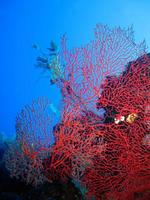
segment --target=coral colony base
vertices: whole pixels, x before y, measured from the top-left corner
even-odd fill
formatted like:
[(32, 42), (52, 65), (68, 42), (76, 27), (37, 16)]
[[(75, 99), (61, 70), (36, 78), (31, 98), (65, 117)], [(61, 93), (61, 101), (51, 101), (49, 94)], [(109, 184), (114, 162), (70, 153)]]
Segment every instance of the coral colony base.
[[(72, 182), (79, 188), (84, 197), (79, 197), (76, 192), (76, 199), (99, 200), (146, 200), (150, 199), (150, 98), (150, 55), (146, 53), (145, 43), (136, 44), (134, 40), (132, 27), (126, 30), (119, 27), (112, 29), (104, 25), (98, 24), (95, 29), (95, 36), (93, 40), (84, 46), (78, 48), (68, 49), (65, 36), (62, 38), (59, 52), (53, 41), (48, 49), (48, 53), (42, 53), (37, 59), (37, 66), (49, 72), (51, 84), (56, 84), (61, 90), (63, 99), (60, 122), (53, 127), (51, 125), (53, 115), (50, 114), (49, 107), (50, 103), (48, 99), (43, 97), (33, 101), (31, 105), (25, 106), (16, 118), (16, 141), (8, 146), (3, 158), (5, 163), (5, 167), (9, 172), (11, 177), (14, 177), (36, 188), (40, 185), (57, 183), (66, 185)], [(51, 140), (52, 134), (55, 139), (53, 144)], [(53, 199), (62, 199), (53, 195)], [(73, 197), (67, 197), (65, 199), (73, 199)], [(35, 49), (40, 49), (34, 44)]]

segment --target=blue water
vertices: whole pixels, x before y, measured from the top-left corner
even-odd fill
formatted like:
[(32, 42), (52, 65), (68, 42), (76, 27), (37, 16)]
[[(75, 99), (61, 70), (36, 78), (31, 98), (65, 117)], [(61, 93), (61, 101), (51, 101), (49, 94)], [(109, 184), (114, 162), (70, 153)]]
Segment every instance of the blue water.
[[(87, 0), (24, 0), (0, 0), (0, 56), (1, 60), (0, 67), (0, 131), (5, 137), (10, 138), (15, 136), (15, 119), (16, 115), (25, 104), (30, 104), (32, 100), (40, 96), (48, 96), (55, 108), (60, 109), (61, 107), (60, 101), (61, 97), (60, 91), (55, 85), (51, 86), (48, 78), (41, 77), (41, 71), (34, 67), (37, 53), (32, 47), (33, 42), (39, 44), (42, 49), (45, 49), (53, 39), (59, 46), (61, 36), (66, 32), (68, 39), (68, 43), (70, 47), (77, 47), (88, 42), (93, 38), (93, 29), (98, 22), (104, 23), (112, 27), (117, 26), (126, 27), (133, 25), (135, 32), (135, 38), (137, 42), (141, 40), (146, 39), (148, 47), (150, 43), (150, 29), (149, 16), (150, 2), (146, 0), (141, 1), (131, 0), (122, 1), (118, 0), (95, 0), (91, 1)], [(56, 114), (55, 122), (59, 121), (59, 115)]]

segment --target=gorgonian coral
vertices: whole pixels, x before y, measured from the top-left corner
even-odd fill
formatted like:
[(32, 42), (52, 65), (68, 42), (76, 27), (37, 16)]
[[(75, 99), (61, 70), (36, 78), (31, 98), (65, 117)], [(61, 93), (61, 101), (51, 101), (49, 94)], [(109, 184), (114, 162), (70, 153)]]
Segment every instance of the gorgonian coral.
[[(50, 132), (52, 133), (48, 109), (49, 102), (42, 99), (34, 102), (31, 106), (26, 106), (17, 117), (16, 125), (17, 141), (21, 148), (21, 152), (28, 160), (29, 166), (37, 166), (41, 164), (38, 169), (42, 171), (42, 175), (49, 181), (67, 181), (72, 179), (78, 182), (87, 189), (86, 198), (100, 200), (104, 199), (109, 200), (131, 200), (138, 199), (140, 194), (142, 200), (149, 197), (148, 191), (150, 188), (150, 138), (149, 134), (150, 124), (150, 97), (149, 93), (150, 89), (150, 58), (148, 54), (147, 56), (144, 42), (140, 44), (136, 44), (133, 38), (133, 33), (132, 28), (125, 30), (118, 28), (112, 28), (99, 24), (95, 28), (95, 38), (87, 45), (69, 50), (66, 44), (66, 37), (62, 38), (62, 51), (57, 54), (58, 67), (64, 65), (63, 75), (56, 82), (61, 89), (63, 98), (62, 104), (61, 120), (59, 124), (54, 127), (53, 132), (55, 139), (55, 143), (51, 146), (51, 142)], [(30, 169), (32, 175), (34, 169)], [(16, 163), (18, 166), (18, 159)]]
[(33, 186), (37, 186), (42, 184), (47, 181), (47, 179), (44, 173), (43, 160), (48, 155), (47, 152), (42, 152), (44, 151), (39, 152), (35, 156), (27, 154), (24, 151), (20, 145), (15, 142), (14, 143), (10, 143), (8, 144), (8, 148), (5, 153), (4, 155), (4, 159), (6, 168), (9, 172), (10, 176), (13, 178), (19, 179), (21, 181)]
[[(94, 131), (98, 133), (97, 141), (102, 139), (105, 150), (98, 155), (95, 153), (91, 160), (93, 164), (87, 166), (81, 179), (81, 183), (84, 183), (88, 191), (88, 197), (94, 196), (97, 199), (111, 199), (125, 200), (134, 199), (134, 194), (146, 190), (150, 188), (149, 177), (150, 176), (149, 169), (150, 164), (149, 155), (149, 150), (148, 141), (143, 143), (144, 138), (149, 132), (149, 110), (150, 100), (149, 96), (150, 84), (149, 78), (150, 70), (150, 58), (146, 53), (144, 43), (137, 45), (133, 39), (133, 34), (131, 28), (125, 31), (120, 28), (110, 29), (106, 26), (101, 25), (97, 25), (95, 32), (95, 39), (84, 47), (68, 50), (65, 38), (62, 40), (63, 54), (65, 62), (65, 81), (62, 90), (65, 106), (64, 105), (65, 121), (69, 116), (69, 119), (81, 115), (85, 110), (87, 114), (89, 110), (99, 115), (98, 110), (101, 108), (105, 110), (103, 121), (98, 120), (87, 122), (94, 126)], [(87, 129), (91, 132), (90, 127), (86, 125)]]
[(103, 137), (106, 144), (105, 151), (102, 158), (98, 157), (94, 160), (94, 164), (92, 168), (87, 168), (83, 181), (88, 188), (88, 195), (97, 197), (95, 199), (101, 199), (105, 197), (105, 199), (131, 200), (135, 199), (135, 193), (138, 193), (146, 191), (150, 188), (150, 156), (149, 158), (150, 149), (148, 144), (143, 142), (144, 138), (149, 134), (149, 128), (148, 124), (149, 118), (149, 113), (144, 111), (150, 103), (149, 92), (150, 88), (149, 73), (150, 60), (149, 55), (144, 55), (144, 56), (135, 61), (130, 63), (125, 71), (119, 77), (108, 77), (103, 87), (103, 90), (97, 104), (98, 109), (102, 107), (106, 109), (104, 123), (105, 126), (100, 125), (103, 132)]
[(52, 143), (52, 116), (51, 111), (49, 106), (50, 102), (48, 98), (42, 97), (33, 101), (31, 105), (26, 105), (22, 110), (16, 117), (16, 143), (8, 145), (8, 150), (6, 151), (4, 160), (5, 160), (6, 167), (10, 173), (11, 177), (20, 178), (23, 182), (24, 180), (27, 184), (31, 184), (35, 186), (42, 183), (46, 180), (44, 173), (43, 160), (48, 157), (50, 152), (49, 149)]
[(17, 116), (16, 119), (16, 139), (19, 144), (23, 146), (23, 148), (28, 148), (29, 151), (38, 151), (39, 148), (45, 148), (50, 146), (52, 142), (52, 130), (53, 114), (50, 107), (51, 103), (46, 97), (41, 97), (37, 99), (33, 101), (32, 101), (31, 105), (26, 105)]
[[(63, 181), (71, 178), (80, 182), (81, 178), (82, 177), (87, 166), (93, 166), (93, 159), (96, 155), (100, 157), (102, 156), (102, 153), (105, 149), (105, 144), (103, 144), (103, 134), (95, 127), (90, 123), (93, 116), (93, 120), (97, 120), (94, 114), (89, 115), (88, 113), (84, 113), (84, 115), (78, 117), (71, 120), (64, 121), (60, 124), (55, 127), (54, 133), (56, 140), (54, 145), (51, 150), (51, 155), (50, 159), (46, 160), (45, 165), (46, 163), (46, 173), (50, 179), (62, 179)], [(86, 116), (90, 115), (90, 119)]]
[(102, 90), (101, 86), (105, 80), (105, 77), (119, 74), (124, 70), (126, 65), (131, 61), (138, 58), (144, 54), (146, 50), (145, 43), (136, 44), (133, 37), (133, 32), (132, 27), (126, 30), (119, 28), (110, 28), (106, 25), (98, 24), (95, 29), (95, 36), (93, 40), (88, 44), (78, 48), (68, 49), (65, 36), (62, 40), (62, 54), (64, 59), (63, 62), (65, 66), (64, 71), (64, 86), (62, 89), (65, 105), (71, 109), (76, 106), (76, 111), (74, 114), (86, 108), (96, 112), (95, 105), (98, 99), (101, 94)]

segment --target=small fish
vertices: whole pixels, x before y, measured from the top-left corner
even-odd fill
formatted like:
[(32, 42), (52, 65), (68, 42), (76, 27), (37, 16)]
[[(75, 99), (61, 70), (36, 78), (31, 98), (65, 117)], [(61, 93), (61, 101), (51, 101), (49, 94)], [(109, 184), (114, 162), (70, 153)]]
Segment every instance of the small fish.
[(39, 48), (39, 46), (37, 44), (33, 43), (32, 46), (32, 48), (38, 50)]
[(119, 116), (116, 115), (116, 117), (114, 119), (115, 124), (119, 124), (125, 120), (125, 116), (121, 116), (117, 115)]
[(50, 47), (51, 48), (47, 48), (50, 52), (53, 51), (51, 52), (57, 51), (57, 47), (55, 43), (52, 41), (51, 40)]
[(40, 56), (39, 56), (35, 59), (39, 62), (46, 63), (48, 63), (48, 59)]
[(132, 113), (128, 115), (126, 119), (126, 122), (131, 123), (129, 124), (133, 123), (138, 116), (136, 113)]

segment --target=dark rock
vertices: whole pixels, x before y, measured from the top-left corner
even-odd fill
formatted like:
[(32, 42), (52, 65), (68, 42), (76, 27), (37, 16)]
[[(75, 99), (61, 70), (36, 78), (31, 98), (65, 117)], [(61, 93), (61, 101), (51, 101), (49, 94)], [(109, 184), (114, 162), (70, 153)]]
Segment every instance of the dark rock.
[(16, 194), (15, 193), (3, 192), (1, 193), (0, 194), (0, 199), (3, 200), (22, 200), (22, 198)]

